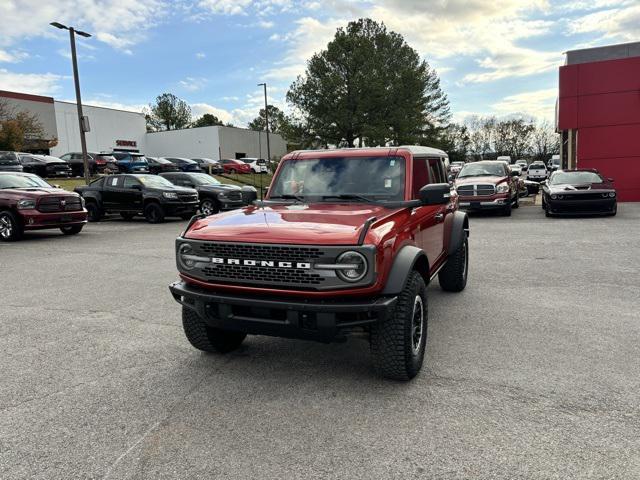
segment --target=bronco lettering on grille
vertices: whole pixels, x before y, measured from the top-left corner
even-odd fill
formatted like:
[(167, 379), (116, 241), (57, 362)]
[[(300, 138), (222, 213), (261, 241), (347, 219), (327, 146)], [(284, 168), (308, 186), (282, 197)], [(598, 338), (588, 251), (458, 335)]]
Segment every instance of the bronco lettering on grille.
[(252, 266), (275, 268), (286, 268), (307, 269), (311, 269), (311, 263), (303, 262), (270, 261), (264, 260), (237, 259), (229, 258), (222, 258), (212, 257), (211, 262), (215, 264), (237, 265)]

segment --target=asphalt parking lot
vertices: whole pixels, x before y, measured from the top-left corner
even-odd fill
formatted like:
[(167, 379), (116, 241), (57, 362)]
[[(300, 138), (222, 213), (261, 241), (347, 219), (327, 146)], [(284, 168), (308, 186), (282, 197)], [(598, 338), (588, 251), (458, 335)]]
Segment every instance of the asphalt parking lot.
[(629, 478), (640, 478), (640, 204), (621, 204), (616, 218), (547, 219), (538, 206), (515, 209), (512, 217), (472, 216), (469, 284), (462, 294), (445, 294), (435, 282), (429, 289), (430, 313), (426, 367), (414, 381), (404, 384), (381, 380), (374, 374), (364, 340), (328, 345), (251, 336), (239, 352), (226, 356), (205, 355), (191, 348), (182, 334), (179, 306), (170, 297), (167, 285), (176, 278), (172, 242), (186, 222), (173, 221), (160, 225), (115, 220), (90, 225), (73, 239), (53, 232), (31, 234), (20, 243), (0, 244), (0, 479), (141, 478)]

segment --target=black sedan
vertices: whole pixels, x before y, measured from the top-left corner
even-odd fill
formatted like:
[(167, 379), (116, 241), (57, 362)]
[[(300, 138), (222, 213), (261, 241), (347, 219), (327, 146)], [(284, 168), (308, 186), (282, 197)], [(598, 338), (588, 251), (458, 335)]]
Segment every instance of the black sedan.
[(47, 155), (23, 154), (18, 154), (19, 160), (23, 167), (23, 171), (26, 172), (35, 174), (43, 178), (58, 177), (70, 177), (72, 174), (72, 167), (66, 162), (59, 158)]
[(192, 160), (187, 158), (175, 157), (162, 157), (177, 166), (180, 171), (187, 172), (198, 172), (202, 171), (198, 163)]
[(577, 169), (575, 170), (560, 170), (553, 172), (549, 179), (541, 183), (542, 189), (542, 207), (545, 211), (547, 217), (563, 214), (574, 214), (589, 213), (616, 216), (617, 208), (616, 192), (613, 183), (613, 179), (605, 179), (594, 169)]
[(148, 164), (149, 172), (153, 174), (157, 174), (169, 172), (176, 172), (180, 170), (177, 165), (164, 158), (158, 157), (152, 157), (146, 156)]
[(159, 175), (165, 178), (174, 184), (183, 187), (194, 188), (198, 191), (200, 202), (200, 211), (205, 215), (211, 215), (224, 210), (229, 210), (242, 207), (247, 204), (248, 200), (253, 201), (256, 197), (255, 192), (251, 199), (243, 199), (242, 189), (235, 185), (223, 184), (208, 174), (200, 173), (179, 172), (177, 173), (163, 173)]

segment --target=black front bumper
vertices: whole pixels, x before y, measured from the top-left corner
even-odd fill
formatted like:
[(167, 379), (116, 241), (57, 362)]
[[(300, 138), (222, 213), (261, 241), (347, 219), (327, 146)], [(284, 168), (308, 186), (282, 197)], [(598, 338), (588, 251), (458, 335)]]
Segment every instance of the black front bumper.
[(547, 206), (550, 212), (556, 214), (608, 214), (614, 211), (616, 207), (616, 198), (592, 199), (554, 200), (550, 199), (547, 200)]
[(397, 297), (394, 296), (344, 302), (339, 300), (308, 301), (289, 298), (263, 297), (230, 295), (203, 289), (178, 280), (169, 286), (174, 299), (185, 307), (192, 309), (211, 327), (244, 332), (252, 334), (304, 339), (329, 342), (354, 330), (358, 330), (385, 319), (397, 302)]
[(166, 202), (162, 204), (166, 216), (178, 216), (189, 213), (195, 214), (199, 206), (199, 202)]

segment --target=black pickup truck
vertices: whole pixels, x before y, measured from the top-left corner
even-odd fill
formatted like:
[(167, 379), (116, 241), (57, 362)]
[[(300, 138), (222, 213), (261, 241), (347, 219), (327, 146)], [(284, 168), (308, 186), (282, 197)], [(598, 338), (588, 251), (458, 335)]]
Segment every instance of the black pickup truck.
[(98, 179), (86, 186), (80, 186), (73, 189), (85, 199), (89, 222), (99, 221), (106, 213), (119, 213), (124, 219), (129, 220), (139, 214), (143, 214), (149, 223), (161, 223), (166, 216), (177, 216), (187, 220), (195, 214), (199, 204), (197, 190), (177, 186), (159, 176), (147, 174), (120, 174), (106, 176)]

